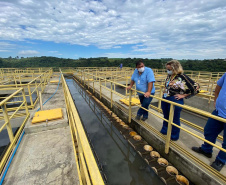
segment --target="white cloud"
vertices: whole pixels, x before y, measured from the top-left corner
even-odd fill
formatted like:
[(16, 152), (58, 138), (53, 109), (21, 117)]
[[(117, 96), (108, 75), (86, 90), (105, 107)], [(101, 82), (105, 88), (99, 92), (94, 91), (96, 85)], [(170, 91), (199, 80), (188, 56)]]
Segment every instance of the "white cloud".
[(0, 52), (10, 52), (10, 50), (1, 50), (0, 48)]
[(92, 0), (78, 0), (74, 1), (68, 0), (60, 1), (56, 0), (48, 1), (31, 0), (11, 1), (0, 1), (0, 40), (21, 41), (25, 39), (35, 40), (52, 41), (59, 43), (65, 43), (83, 45), (83, 46), (94, 45), (102, 49), (119, 48), (124, 45), (130, 44), (135, 45), (128, 54), (132, 56), (158, 56), (162, 57), (170, 55), (173, 58), (183, 58), (195, 56), (200, 57), (208, 57), (215, 58), (226, 57), (226, 24), (225, 20), (226, 10), (226, 0), (204, 0), (200, 1), (194, 0), (187, 1), (177, 0), (168, 0), (164, 1), (158, 0), (104, 0), (100, 1)]
[(0, 40), (0, 48), (3, 49), (3, 48), (6, 49), (14, 49), (15, 47), (15, 45), (8, 42), (1, 42)]
[(22, 50), (21, 52), (20, 50), (18, 54), (21, 55), (35, 55), (39, 54), (39, 52), (34, 50)]
[(122, 47), (120, 46), (114, 46), (113, 48), (117, 49)]
[(58, 51), (47, 51), (50, 53), (58, 53)]

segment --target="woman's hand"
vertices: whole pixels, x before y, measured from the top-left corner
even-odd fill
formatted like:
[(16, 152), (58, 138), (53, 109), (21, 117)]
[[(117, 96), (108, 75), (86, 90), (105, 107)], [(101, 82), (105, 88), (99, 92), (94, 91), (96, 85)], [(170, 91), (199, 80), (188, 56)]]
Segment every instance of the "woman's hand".
[(179, 100), (185, 98), (187, 96), (184, 94), (177, 94), (173, 96), (176, 98), (174, 99)]

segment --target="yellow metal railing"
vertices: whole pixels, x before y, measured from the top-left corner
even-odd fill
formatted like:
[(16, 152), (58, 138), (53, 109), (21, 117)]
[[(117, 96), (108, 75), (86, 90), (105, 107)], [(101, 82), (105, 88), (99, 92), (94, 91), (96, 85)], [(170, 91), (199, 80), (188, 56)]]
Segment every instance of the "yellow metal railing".
[(62, 73), (61, 72), (61, 76), (64, 93), (67, 112), (69, 123), (71, 134), (73, 145), (75, 156), (76, 164), (77, 166), (80, 183), (81, 184), (94, 184), (98, 185), (105, 184), (103, 180), (95, 159), (90, 146), (83, 127), (76, 108), (75, 106), (68, 87), (66, 82)]
[[(200, 84), (202, 92), (197, 95), (201, 97), (208, 100), (208, 104), (209, 103), (214, 99), (214, 95), (213, 97), (215, 86), (216, 88), (217, 80), (225, 73), (223, 72), (215, 72), (193, 71), (185, 70), (185, 74), (186, 74), (195, 81)], [(93, 75), (102, 77), (103, 79), (102, 80), (106, 83), (105, 79), (110, 79), (115, 82), (124, 81), (125, 81), (126, 84), (130, 83), (130, 77), (134, 70), (134, 68), (132, 68), (126, 67), (121, 70), (120, 70), (116, 67), (106, 67), (102, 68), (92, 67), (81, 67), (77, 68), (70, 68), (72, 74), (73, 73), (77, 71), (75, 70), (79, 70), (81, 72), (86, 72)], [(156, 81), (155, 84), (156, 89), (156, 93), (155, 95), (159, 94), (160, 95), (161, 90), (161, 85), (163, 85), (167, 74), (165, 69), (153, 69), (155, 76)], [(127, 90), (125, 90), (126, 92), (127, 94)]]
[[(25, 96), (29, 98), (30, 102), (30, 104), (28, 107), (29, 109), (33, 109), (39, 100), (39, 96), (38, 95), (39, 91), (43, 92), (52, 74), (52, 69), (49, 69), (49, 70), (39, 75), (33, 79), (32, 80), (30, 79), (28, 83), (24, 84), (20, 82), (19, 84), (15, 83), (14, 84), (0, 85), (0, 91), (12, 91), (13, 89), (24, 88), (25, 92)], [(7, 108), (8, 111), (15, 110), (15, 108)], [(36, 100), (33, 101), (33, 96), (37, 96)], [(5, 99), (5, 97), (0, 97), (0, 101), (2, 99)], [(21, 95), (17, 96), (14, 97), (21, 97)], [(0, 110), (0, 114), (2, 111), (3, 110)], [(14, 103), (16, 102), (12, 102), (10, 103)], [(1, 120), (1, 116), (0, 118)]]
[[(152, 111), (144, 108), (140, 105), (137, 104), (135, 105), (147, 111), (157, 117), (168, 122), (168, 129), (165, 144), (165, 151), (166, 155), (169, 152), (170, 144), (171, 133), (172, 125), (177, 127), (191, 135), (217, 148), (222, 151), (226, 152), (226, 150), (219, 146), (209, 141), (204, 139), (204, 138), (197, 135), (184, 128), (173, 123), (173, 117), (174, 107), (177, 106), (200, 115), (204, 116), (208, 118), (212, 118), (222, 122), (226, 123), (226, 119), (216, 116), (215, 116), (210, 113), (190, 106), (178, 104), (174, 102), (169, 101), (160, 97), (150, 95), (150, 97), (152, 97), (158, 100), (166, 102), (170, 104), (170, 113), (169, 120), (164, 119), (163, 117)], [(95, 86), (91, 87), (90, 86), (91, 82), (84, 80), (87, 78), (89, 79), (90, 76), (93, 76), (93, 79), (96, 79), (96, 81), (92, 83), (98, 83), (99, 88), (100, 98), (102, 97), (102, 88), (106, 89), (106, 90), (110, 91), (110, 96), (109, 98), (111, 102), (111, 108), (113, 105), (113, 94), (115, 94), (121, 97), (127, 97), (118, 93), (112, 88), (113, 84), (126, 88), (126, 86), (116, 82), (102, 78), (103, 77), (92, 75), (94, 74), (83, 72), (78, 70), (78, 72), (83, 75), (78, 76), (81, 84), (82, 83), (84, 84), (82, 85), (87, 85), (88, 89), (93, 88), (93, 91), (95, 91)], [(132, 92), (135, 91), (144, 94), (143, 92), (137, 91), (135, 89), (131, 89), (129, 92), (129, 104), (128, 113), (129, 117), (128, 121), (130, 124), (132, 116), (131, 105)], [(103, 80), (112, 85), (109, 89), (106, 85), (102, 85)]]
[[(25, 94), (25, 92), (23, 88), (20, 88), (17, 90), (8, 97), (6, 98), (0, 102), (0, 106), (2, 110), (2, 113), (4, 118), (4, 122), (0, 129), (0, 133), (1, 132), (5, 129), (7, 129), (7, 132), (10, 140), (10, 144), (7, 149), (0, 163), (0, 173), (2, 173), (2, 171), (11, 153), (14, 148), (16, 143), (24, 128), (26, 122), (30, 115), (27, 104)], [(24, 113), (25, 118), (15, 136), (14, 135), (12, 129), (12, 124), (11, 122), (12, 120), (19, 111), (22, 112), (26, 111), (25, 112), (25, 115)], [(22, 101), (18, 101), (18, 103), (21, 103), (15, 110), (13, 113), (11, 110), (10, 115), (6, 107), (7, 103), (9, 103), (9, 100), (19, 95), (22, 94)]]
[(44, 68), (34, 68), (18, 69), (10, 68), (12, 69), (6, 68), (8, 69), (3, 68), (1, 69), (0, 70), (0, 83), (1, 85), (5, 85), (15, 83), (16, 85), (18, 84), (22, 84), (23, 81), (30, 81), (36, 77), (44, 73), (49, 70), (50, 70), (50, 68), (46, 68), (43, 72)]

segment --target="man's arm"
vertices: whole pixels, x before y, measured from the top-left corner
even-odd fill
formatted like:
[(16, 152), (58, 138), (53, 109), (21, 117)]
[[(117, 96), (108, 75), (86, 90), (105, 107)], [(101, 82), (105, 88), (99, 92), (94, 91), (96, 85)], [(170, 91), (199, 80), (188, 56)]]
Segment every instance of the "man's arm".
[(148, 97), (146, 98), (150, 97), (151, 92), (153, 87), (153, 82), (149, 82), (148, 85), (148, 89), (146, 93), (145, 92), (144, 97)]
[(131, 89), (134, 84), (134, 81), (132, 80), (131, 79), (130, 86), (127, 87), (127, 90)]
[(218, 97), (220, 91), (222, 87), (218, 85), (216, 85), (215, 92), (214, 103), (214, 107), (216, 107), (216, 101)]

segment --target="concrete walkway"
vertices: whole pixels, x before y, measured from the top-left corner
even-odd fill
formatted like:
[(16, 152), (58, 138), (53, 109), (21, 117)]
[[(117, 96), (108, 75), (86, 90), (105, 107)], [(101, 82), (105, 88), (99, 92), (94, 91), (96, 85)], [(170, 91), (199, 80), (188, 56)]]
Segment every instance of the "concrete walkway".
[[(61, 83), (57, 92), (51, 100), (46, 103), (43, 108), (46, 110), (57, 108), (62, 108), (63, 110), (64, 118), (61, 120), (53, 121), (49, 121), (48, 124), (44, 123), (33, 125), (31, 125), (31, 121), (34, 114), (40, 105), (36, 107), (34, 111), (31, 111), (31, 117), (26, 125), (25, 134), (11, 164), (8, 172), (4, 181), (4, 184), (12, 185), (13, 184), (21, 185), (28, 184), (45, 184), (54, 185), (67, 184), (65, 185), (79, 184), (78, 176), (71, 137), (70, 130), (68, 124), (62, 86)], [(43, 94), (42, 98), (44, 103), (54, 92), (57, 88), (57, 84), (53, 84), (49, 83), (46, 88)], [(54, 78), (50, 80), (58, 80), (58, 78)]]

